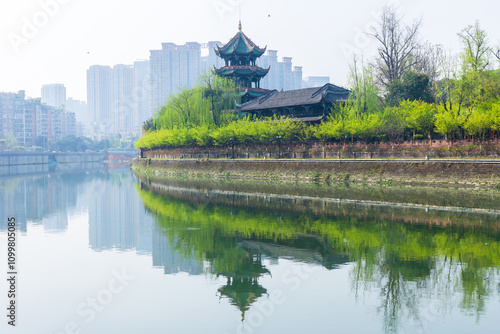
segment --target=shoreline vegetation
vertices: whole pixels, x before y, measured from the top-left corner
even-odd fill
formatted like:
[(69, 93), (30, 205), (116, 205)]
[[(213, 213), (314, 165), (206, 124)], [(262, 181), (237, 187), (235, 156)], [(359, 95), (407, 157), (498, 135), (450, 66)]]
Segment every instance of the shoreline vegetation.
[[(140, 157), (132, 162), (133, 169), (149, 174), (220, 177), (334, 181), (388, 184), (432, 184), (500, 188), (500, 159), (492, 161), (466, 161), (471, 158), (500, 158), (499, 132), (500, 128), (500, 50), (490, 45), (487, 34), (477, 22), (462, 29), (457, 35), (463, 49), (457, 54), (451, 54), (442, 47), (420, 40), (420, 20), (407, 25), (394, 8), (386, 7), (382, 13), (379, 24), (371, 34), (377, 45), (378, 52), (374, 59), (365, 59), (355, 54), (350, 62), (349, 87), (351, 94), (347, 100), (326, 106), (322, 115), (313, 115), (291, 106), (284, 112), (262, 110), (249, 116), (238, 111), (241, 89), (232, 81), (213, 74), (202, 77), (200, 85), (171, 96), (167, 102), (144, 126), (144, 134), (134, 146), (140, 150)], [(316, 124), (300, 121), (303, 116), (323, 116)], [(413, 159), (401, 161), (396, 158)]]
[[(479, 146), (479, 152), (485, 142), (498, 142), (500, 127), (500, 52), (494, 47), (490, 46), (487, 34), (477, 22), (462, 29), (457, 35), (463, 49), (457, 54), (450, 54), (442, 47), (420, 40), (419, 35), (421, 20), (407, 25), (393, 8), (387, 7), (381, 15), (379, 26), (375, 27), (372, 36), (378, 46), (378, 56), (365, 60), (354, 53), (351, 62), (348, 84), (351, 94), (347, 100), (327, 105), (321, 115), (309, 113), (292, 104), (286, 111), (261, 110), (251, 115), (246, 115), (238, 110), (241, 90), (234, 82), (211, 73), (201, 77), (199, 86), (172, 95), (155, 115), (143, 124), (144, 135), (136, 142), (135, 148), (145, 150), (177, 150), (189, 155), (194, 150), (221, 150), (236, 146), (287, 146), (308, 145), (312, 141), (321, 147), (353, 145), (357, 143), (366, 150), (371, 146), (396, 146), (403, 142), (424, 142), (446, 141), (449, 150), (457, 143), (468, 142), (470, 147)], [(321, 122), (310, 124), (299, 119), (312, 116), (320, 116)]]

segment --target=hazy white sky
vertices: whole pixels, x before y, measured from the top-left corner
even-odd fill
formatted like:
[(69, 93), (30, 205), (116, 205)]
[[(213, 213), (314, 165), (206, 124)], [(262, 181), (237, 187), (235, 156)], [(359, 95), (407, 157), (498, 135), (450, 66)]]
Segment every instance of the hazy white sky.
[[(68, 97), (86, 100), (86, 69), (93, 64), (112, 65), (120, 63), (129, 64), (138, 59), (148, 59), (150, 49), (160, 49), (162, 42), (184, 43), (188, 41), (206, 42), (210, 40), (219, 40), (225, 43), (236, 33), (239, 13), (237, 0), (61, 0), (0, 0), (0, 91), (26, 90), (28, 96), (39, 97), (42, 84), (61, 83), (66, 85)], [(343, 1), (321, 0), (241, 0), (243, 30), (258, 46), (279, 50), (278, 57), (291, 56), (295, 66), (303, 66), (304, 75), (329, 75), (333, 84), (345, 85), (347, 81), (349, 55), (353, 47), (361, 50), (366, 58), (373, 57), (375, 44), (363, 32), (375, 22), (377, 14), (386, 4), (398, 6), (408, 22), (417, 17), (423, 17), (422, 39), (458, 52), (457, 32), (477, 19), (488, 34), (491, 44), (500, 44), (500, 2), (491, 0), (457, 0), (453, 1), (435, 0), (359, 0)]]

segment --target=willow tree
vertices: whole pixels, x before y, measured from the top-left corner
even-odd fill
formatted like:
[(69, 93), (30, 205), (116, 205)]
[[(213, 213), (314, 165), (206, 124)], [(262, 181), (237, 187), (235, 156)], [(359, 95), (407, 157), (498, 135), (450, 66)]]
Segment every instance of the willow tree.
[[(379, 91), (375, 83), (373, 68), (364, 64), (363, 60), (359, 61), (355, 55), (352, 63), (350, 66), (349, 85), (351, 90), (351, 94), (349, 97), (347, 105), (347, 114), (353, 114), (357, 116), (367, 113), (379, 112), (381, 109), (381, 101), (379, 97)], [(344, 109), (340, 112), (346, 112)]]
[(203, 76), (202, 79), (203, 87), (202, 85), (203, 98), (208, 100), (210, 104), (210, 111), (213, 123), (217, 128), (229, 117), (225, 117), (224, 113), (228, 114), (231, 110), (235, 108), (235, 103), (239, 98), (240, 88), (236, 86), (233, 80), (226, 78), (218, 77), (213, 71), (211, 74)]
[(152, 120), (145, 124), (145, 128), (149, 130), (155, 130), (181, 128), (192, 128), (198, 126), (213, 126), (218, 127), (222, 125), (227, 121), (233, 118), (233, 112), (239, 97), (239, 89), (231, 80), (219, 77), (213, 74), (201, 77), (201, 84), (191, 89), (185, 89), (174, 95), (170, 96), (167, 103), (161, 108)]

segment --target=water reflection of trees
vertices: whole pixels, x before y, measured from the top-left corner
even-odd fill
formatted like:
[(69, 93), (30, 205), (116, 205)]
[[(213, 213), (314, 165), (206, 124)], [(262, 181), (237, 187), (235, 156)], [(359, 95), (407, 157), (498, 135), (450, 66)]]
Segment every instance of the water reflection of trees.
[(259, 278), (268, 272), (262, 264), (260, 255), (266, 247), (251, 247), (252, 243), (280, 245), (296, 249), (308, 249), (313, 253), (317, 264), (330, 269), (348, 260), (355, 263), (350, 274), (353, 291), (357, 298), (365, 291), (379, 291), (379, 308), (384, 317), (384, 328), (387, 333), (397, 332), (409, 321), (418, 326), (423, 326), (426, 319), (424, 315), (429, 300), (440, 300), (439, 313), (447, 312), (457, 305), (456, 298), (460, 298), (458, 305), (465, 313), (474, 315), (479, 319), (485, 310), (485, 301), (495, 294), (499, 280), (500, 254), (500, 237), (497, 224), (482, 226), (461, 216), (458, 224), (449, 224), (450, 218), (442, 213), (435, 219), (427, 212), (433, 223), (428, 225), (423, 219), (419, 221), (400, 219), (407, 214), (391, 207), (393, 214), (380, 214), (380, 207), (373, 210), (364, 206), (352, 212), (346, 207), (329, 210), (326, 204), (318, 204), (325, 209), (313, 213), (290, 210), (281, 202), (275, 208), (252, 205), (239, 205), (237, 201), (227, 201), (226, 205), (212, 203), (201, 199), (210, 195), (199, 189), (200, 197), (188, 196), (193, 200), (187, 201), (185, 192), (179, 191), (179, 198), (175, 198), (175, 191), (169, 190), (167, 195), (158, 190), (152, 191), (150, 185), (144, 184), (138, 190), (145, 206), (155, 214), (157, 222), (166, 229), (168, 238), (175, 238), (177, 251), (186, 254), (195, 254), (198, 260), (209, 262), (212, 273), (227, 277), (227, 284), (219, 289), (220, 296), (228, 299), (244, 313), (267, 290), (258, 283)]

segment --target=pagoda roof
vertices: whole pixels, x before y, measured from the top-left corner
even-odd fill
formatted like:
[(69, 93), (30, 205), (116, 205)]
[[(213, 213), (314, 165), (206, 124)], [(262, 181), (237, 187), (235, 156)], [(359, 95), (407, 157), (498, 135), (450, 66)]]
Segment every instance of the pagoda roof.
[(242, 65), (236, 65), (232, 66), (225, 66), (219, 69), (216, 69), (217, 74), (221, 76), (228, 76), (237, 75), (241, 76), (248, 75), (256, 75), (262, 77), (266, 75), (269, 71), (269, 67), (268, 69), (264, 69), (260, 67), (256, 66)]
[(306, 105), (314, 105), (323, 102), (331, 103), (336, 102), (346, 102), (351, 92), (348, 90), (341, 87), (330, 84), (327, 84), (322, 87), (309, 88), (296, 90), (284, 91), (280, 91), (274, 90), (265, 95), (254, 99), (238, 106), (241, 111), (245, 112), (286, 107), (290, 107)]
[(216, 55), (222, 58), (232, 55), (243, 55), (247, 56), (251, 55), (259, 57), (265, 53), (267, 47), (263, 48), (264, 49), (260, 48), (247, 37), (240, 29), (236, 35), (225, 45), (221, 47), (217, 46), (217, 49), (215, 49)]
[(240, 93), (240, 96), (245, 96), (245, 95), (253, 98), (262, 96), (269, 93), (271, 90), (266, 89), (249, 87), (245, 87)]

